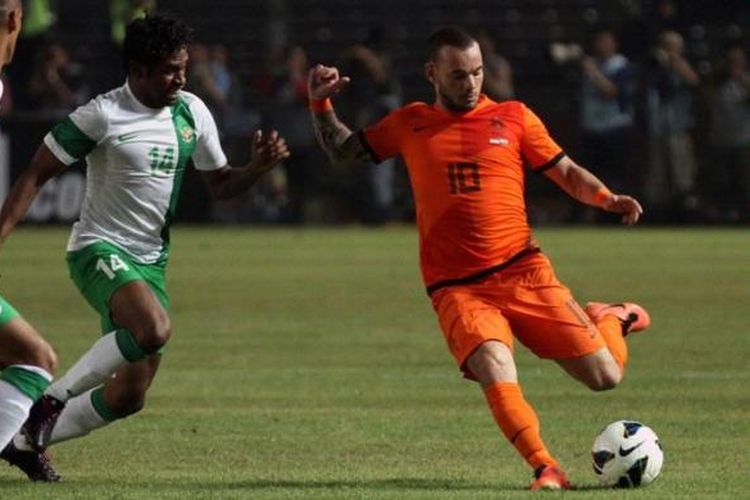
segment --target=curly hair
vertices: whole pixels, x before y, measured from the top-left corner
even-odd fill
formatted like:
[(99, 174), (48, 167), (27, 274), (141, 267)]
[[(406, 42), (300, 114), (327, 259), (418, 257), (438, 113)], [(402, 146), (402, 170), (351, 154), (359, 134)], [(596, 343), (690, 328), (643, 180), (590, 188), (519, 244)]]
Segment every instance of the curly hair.
[(150, 70), (156, 66), (165, 58), (187, 47), (192, 40), (193, 29), (178, 19), (162, 15), (150, 15), (143, 18), (137, 19), (128, 24), (123, 46), (123, 61), (127, 72), (129, 63), (136, 62), (144, 65)]

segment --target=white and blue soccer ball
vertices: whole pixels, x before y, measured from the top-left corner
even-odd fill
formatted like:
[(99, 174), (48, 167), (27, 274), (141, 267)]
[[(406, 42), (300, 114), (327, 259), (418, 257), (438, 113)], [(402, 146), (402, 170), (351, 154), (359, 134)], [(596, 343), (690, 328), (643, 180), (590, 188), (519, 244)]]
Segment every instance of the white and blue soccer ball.
[(601, 484), (605, 486), (621, 488), (632, 488), (646, 485), (654, 481), (658, 476), (662, 468), (664, 455), (659, 439), (652, 429), (636, 421), (620, 420), (606, 426), (596, 438), (592, 448), (592, 463), (594, 471), (598, 477)]

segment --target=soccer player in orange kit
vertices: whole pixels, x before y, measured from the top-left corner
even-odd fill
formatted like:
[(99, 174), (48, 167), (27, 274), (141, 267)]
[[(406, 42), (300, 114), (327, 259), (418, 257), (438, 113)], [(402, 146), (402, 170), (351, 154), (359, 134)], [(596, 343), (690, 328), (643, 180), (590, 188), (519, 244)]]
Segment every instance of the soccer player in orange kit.
[(318, 141), (335, 163), (350, 163), (359, 160), (383, 160), (401, 154), (408, 169), (416, 206), (422, 276), (447, 343), (464, 375), (480, 383), (498, 427), (535, 472), (531, 489), (569, 489), (569, 479), (543, 443), (537, 416), (520, 391), (513, 355), (514, 337), (540, 357), (556, 360), (564, 370), (594, 390), (608, 390), (620, 383), (627, 360), (626, 334), (646, 328), (651, 322), (644, 308), (632, 303), (615, 304), (589, 303), (584, 310), (578, 305), (567, 288), (557, 280), (551, 264), (535, 242), (528, 223), (524, 198), (525, 166), (548, 177), (576, 200), (622, 215), (624, 224), (635, 224), (642, 213), (641, 205), (632, 197), (610, 192), (600, 180), (566, 156), (534, 113), (519, 101), (497, 103), (482, 95), (483, 65), (481, 52), (476, 40), (458, 27), (443, 27), (430, 36), (426, 75), (435, 90), (435, 104), (413, 103), (394, 111), (367, 129), (354, 133), (337, 119), (330, 99), (350, 81), (335, 68), (318, 65), (310, 71), (308, 82), (311, 112)]

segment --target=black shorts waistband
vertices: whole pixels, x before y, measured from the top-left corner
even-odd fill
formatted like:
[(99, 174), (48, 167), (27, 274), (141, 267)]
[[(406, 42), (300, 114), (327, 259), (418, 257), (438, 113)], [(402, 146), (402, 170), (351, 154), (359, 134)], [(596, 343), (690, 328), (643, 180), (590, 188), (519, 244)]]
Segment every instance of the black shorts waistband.
[(527, 247), (500, 264), (491, 267), (471, 275), (459, 278), (443, 280), (433, 283), (426, 287), (427, 294), (430, 295), (436, 291), (445, 287), (469, 284), (483, 280), (489, 276), (505, 269), (511, 265), (528, 256), (540, 253), (541, 249), (537, 247)]

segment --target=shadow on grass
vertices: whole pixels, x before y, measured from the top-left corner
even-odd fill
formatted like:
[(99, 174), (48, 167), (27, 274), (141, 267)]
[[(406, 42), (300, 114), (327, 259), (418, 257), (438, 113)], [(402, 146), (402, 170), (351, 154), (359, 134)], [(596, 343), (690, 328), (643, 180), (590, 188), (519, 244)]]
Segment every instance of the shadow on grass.
[[(345, 490), (350, 489), (438, 492), (443, 491), (447, 492), (472, 491), (477, 492), (528, 491), (528, 487), (524, 485), (503, 483), (473, 482), (460, 480), (425, 478), (398, 478), (363, 480), (300, 480), (284, 479), (230, 480), (208, 480), (180, 478), (160, 479), (155, 478), (141, 481), (126, 480), (121, 483), (110, 478), (94, 479), (95, 478), (75, 478), (48, 486), (65, 490), (69, 487), (78, 488), (89, 486), (93, 488), (99, 488), (106, 482), (108, 486), (116, 490), (118, 486), (128, 489), (160, 490), (169, 489), (198, 491), (267, 490), (283, 489), (302, 490)], [(613, 488), (594, 484), (574, 485), (573, 490), (585, 492), (611, 490)], [(0, 479), (0, 488), (28, 485), (28, 481), (21, 479)], [(42, 486), (46, 483), (34, 483)]]
[[(391, 478), (389, 479), (363, 480), (286, 480), (282, 479), (274, 480), (254, 480), (233, 482), (227, 483), (224, 487), (228, 489), (238, 488), (243, 489), (273, 489), (277, 488), (288, 489), (358, 489), (391, 490), (434, 491), (479, 491), (483, 490), (490, 491), (499, 489), (516, 490), (524, 489), (517, 486), (503, 485), (488, 483), (476, 483), (458, 480), (419, 478)], [(206, 485), (212, 488), (216, 485)], [(196, 486), (202, 485), (198, 482)]]
[(598, 484), (577, 484), (571, 489), (578, 491), (604, 491), (602, 490), (611, 491), (623, 491), (617, 489), (610, 486), (606, 486)]
[[(137, 480), (128, 479), (121, 482), (111, 478), (88, 478), (78, 478), (64, 479), (59, 483), (47, 485), (51, 488), (60, 488), (66, 491), (70, 486), (77, 489), (88, 487), (99, 488), (106, 482), (109, 488), (116, 490), (120, 488), (154, 490), (172, 489), (197, 491), (266, 490), (282, 489), (317, 490), (343, 490), (352, 489), (438, 492), (463, 491), (524, 491), (526, 487), (515, 484), (482, 483), (447, 479), (413, 478), (398, 478), (363, 480), (316, 480), (268, 479), (246, 480), (208, 480), (181, 478)], [(0, 488), (18, 486), (29, 483), (22, 479), (0, 479)]]

